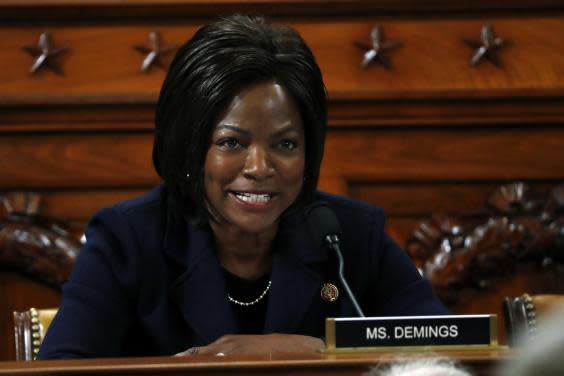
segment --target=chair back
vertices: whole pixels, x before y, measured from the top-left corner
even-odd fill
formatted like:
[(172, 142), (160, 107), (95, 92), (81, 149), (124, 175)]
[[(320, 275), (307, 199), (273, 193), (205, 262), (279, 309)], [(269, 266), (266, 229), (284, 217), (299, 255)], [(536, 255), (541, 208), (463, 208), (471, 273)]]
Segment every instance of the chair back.
[(523, 342), (529, 341), (535, 338), (537, 331), (537, 324), (539, 319), (542, 320), (544, 316), (558, 308), (564, 306), (564, 295), (553, 294), (533, 295), (526, 294), (516, 297), (505, 297), (503, 304), (503, 310), (508, 338), (508, 342), (510, 346), (514, 346), (518, 345), (519, 339)]
[(29, 310), (21, 312), (13, 311), (14, 323), (14, 333), (16, 356), (16, 360), (35, 360), (46, 332), (58, 310), (56, 309), (40, 309), (30, 308)]
[[(59, 307), (61, 300), (61, 286), (68, 279), (81, 245), (77, 237), (65, 229), (65, 224), (58, 219), (42, 216), (39, 210), (44, 207), (41, 194), (25, 192), (0, 192), (0, 361), (25, 359), (23, 341), (16, 345), (20, 351), (16, 356), (14, 340), (13, 312), (27, 310), (31, 307), (42, 308)], [(30, 336), (27, 349), (31, 346), (33, 341)], [(22, 321), (23, 317), (17, 316), (16, 321)], [(27, 337), (21, 333), (22, 341)], [(33, 353), (29, 353), (27, 359), (31, 358)]]

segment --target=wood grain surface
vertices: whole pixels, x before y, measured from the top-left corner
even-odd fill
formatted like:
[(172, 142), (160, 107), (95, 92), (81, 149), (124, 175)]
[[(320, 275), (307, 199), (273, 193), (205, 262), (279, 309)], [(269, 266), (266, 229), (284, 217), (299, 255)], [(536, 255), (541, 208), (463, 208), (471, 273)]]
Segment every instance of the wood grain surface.
[[(533, 131), (524, 128), (494, 129), (442, 129), (438, 130), (418, 129), (406, 131), (390, 129), (377, 131), (333, 131), (328, 134), (322, 174), (331, 177), (337, 176), (348, 181), (400, 181), (411, 182), (423, 180), (446, 181), (459, 180), (492, 180), (547, 179), (556, 180), (562, 178), (564, 129), (552, 127), (538, 127)], [(151, 159), (152, 133), (113, 133), (109, 134), (75, 135), (48, 134), (19, 136), (9, 135), (0, 137), (0, 185), (6, 189), (22, 187), (113, 187), (157, 184), (158, 180), (152, 168)], [(361, 149), (365, 151), (360, 159), (358, 153)]]
[[(282, 353), (230, 356), (221, 357), (205, 355), (200, 355), (185, 357), (159, 357), (112, 359), (95, 359), (22, 362), (0, 362), (0, 375), (98, 375), (189, 375), (193, 374), (200, 375), (303, 375), (364, 375), (373, 367), (379, 364), (384, 365), (395, 362), (400, 353), (379, 351), (370, 353), (334, 354), (318, 354)], [(465, 349), (448, 351), (414, 351), (408, 354), (401, 353), (402, 358), (419, 359), (429, 357), (446, 356), (459, 362), (470, 369), (475, 376), (490, 375), (501, 362), (509, 360), (517, 354), (504, 348), (486, 350)]]
[(383, 16), (414, 15), (424, 17), (433, 17), (446, 14), (519, 14), (523, 12), (550, 13), (562, 11), (561, 0), (517, 0), (509, 2), (502, 0), (445, 1), (439, 0), (255, 0), (163, 0), (159, 1), (149, 0), (2, 0), (3, 11), (0, 15), (0, 20), (11, 21), (18, 18), (23, 18), (30, 21), (51, 21), (70, 20), (81, 21), (94, 19), (100, 21), (122, 21), (127, 20), (168, 18), (209, 19), (218, 14), (226, 14), (236, 12), (249, 12), (269, 15), (280, 19), (297, 18), (342, 17), (366, 17), (368, 13)]
[(328, 135), (324, 162), (322, 174), (343, 176), (348, 180), (397, 180), (409, 182), (425, 180), (445, 181), (460, 180), (504, 180), (528, 178), (533, 179), (562, 179), (564, 156), (562, 146), (564, 142), (564, 129), (535, 127), (534, 131), (525, 128), (493, 129), (484, 129), (478, 128), (461, 130), (453, 129), (414, 129), (409, 131), (393, 130), (373, 132), (361, 130), (355, 132), (339, 131), (332, 132)]
[[(448, 97), (545, 96), (564, 97), (564, 50), (560, 35), (564, 35), (564, 24), (562, 17), (545, 17), (525, 19), (515, 18), (494, 18), (489, 20), (501, 38), (511, 40), (511, 45), (501, 50), (502, 70), (485, 61), (473, 69), (468, 63), (474, 52), (463, 42), (463, 38), (479, 40), (482, 19), (385, 20), (343, 21), (322, 21), (294, 24), (311, 47), (322, 69), (330, 96), (334, 99), (376, 99), (444, 96)], [(132, 46), (147, 43), (149, 31), (160, 30), (166, 44), (180, 44), (193, 34), (198, 26), (190, 23), (173, 26), (169, 23), (115, 26), (60, 25), (0, 27), (0, 37), (4, 42), (0, 55), (0, 102), (17, 101), (21, 102), (64, 101), (72, 103), (80, 101), (124, 103), (139, 100), (155, 100), (165, 72), (156, 68), (147, 73), (140, 73), (141, 56)], [(23, 51), (21, 47), (36, 44), (40, 33), (46, 30), (50, 31), (56, 46), (70, 48), (69, 52), (60, 57), (60, 64), (65, 73), (63, 77), (42, 69), (34, 75), (28, 74), (33, 58)], [(363, 51), (355, 46), (356, 41), (369, 42), (370, 30), (376, 22), (383, 28), (388, 39), (402, 42), (403, 46), (390, 53), (394, 68), (388, 71), (379, 65), (361, 69)]]

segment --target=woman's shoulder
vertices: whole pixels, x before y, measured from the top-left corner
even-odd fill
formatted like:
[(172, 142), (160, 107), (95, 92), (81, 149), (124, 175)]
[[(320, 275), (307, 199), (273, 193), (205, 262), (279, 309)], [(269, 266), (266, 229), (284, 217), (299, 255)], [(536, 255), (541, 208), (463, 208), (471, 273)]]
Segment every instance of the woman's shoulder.
[(126, 215), (139, 214), (146, 211), (164, 210), (163, 202), (166, 202), (166, 189), (163, 184), (151, 190), (140, 196), (118, 202), (104, 209), (109, 209), (117, 211)]
[(162, 238), (162, 235), (166, 221), (166, 195), (164, 186), (160, 186), (138, 197), (122, 201), (100, 209), (91, 219), (88, 224), (86, 231), (86, 235), (87, 239), (104, 238), (108, 236), (123, 239), (143, 239), (145, 243), (150, 239), (156, 240)]
[(327, 202), (336, 214), (339, 223), (344, 237), (354, 241), (359, 240), (367, 242), (368, 238), (373, 239), (374, 234), (383, 231), (385, 220), (384, 213), (382, 209), (369, 203), (329, 193), (321, 192), (317, 192), (317, 199)]
[(166, 191), (165, 187), (161, 185), (140, 196), (121, 201), (102, 208), (95, 213), (91, 221), (98, 220), (109, 221), (111, 222), (121, 220), (134, 223), (158, 220), (163, 215), (166, 213)]

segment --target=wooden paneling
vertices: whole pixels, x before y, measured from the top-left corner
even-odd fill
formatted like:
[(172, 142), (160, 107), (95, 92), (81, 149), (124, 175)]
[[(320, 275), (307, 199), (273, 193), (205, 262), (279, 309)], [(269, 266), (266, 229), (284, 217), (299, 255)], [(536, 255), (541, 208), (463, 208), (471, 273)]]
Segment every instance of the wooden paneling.
[(42, 131), (81, 131), (104, 130), (120, 130), (137, 131), (150, 130), (154, 128), (153, 123), (155, 103), (143, 102), (124, 104), (107, 103), (101, 104), (89, 104), (85, 103), (73, 104), (54, 104), (46, 102), (32, 104), (26, 103), (18, 103), (16, 98), (12, 98), (15, 103), (0, 103), (0, 108), (2, 115), (0, 119), (0, 133), (9, 132)]
[(85, 190), (73, 191), (69, 190), (63, 191), (47, 191), (39, 192), (42, 196), (42, 207), (41, 211), (43, 215), (54, 218), (58, 218), (69, 221), (86, 221), (97, 211), (101, 208), (109, 206), (117, 202), (137, 197), (143, 195), (153, 187), (147, 187), (147, 189), (126, 189), (104, 190)]
[(382, 130), (371, 132), (366, 130), (350, 131), (335, 131), (328, 134), (323, 170), (323, 174), (342, 176), (349, 180), (397, 180), (406, 181), (435, 180), (439, 181), (460, 180), (556, 179), (563, 178), (564, 154), (561, 149), (564, 144), (564, 128), (539, 127), (532, 130), (524, 128), (496, 128), (442, 129)]
[[(418, 127), (488, 126), (510, 125), (533, 126), (538, 124), (547, 125), (561, 125), (564, 121), (564, 97), (530, 98), (501, 98), (420, 98), (365, 100), (330, 99), (329, 124), (330, 128), (343, 128)], [(150, 100), (124, 104), (111, 104), (112, 97), (107, 98), (107, 103), (88, 103), (88, 98), (81, 98), (81, 103), (64, 104), (65, 97), (41, 99), (37, 96), (38, 103), (17, 103), (20, 98), (6, 96), (4, 104), (0, 100), (0, 132), (59, 131), (74, 131), (113, 130), (142, 131), (152, 130), (155, 104)], [(26, 102), (32, 97), (25, 97)]]
[(0, 186), (4, 189), (38, 188), (45, 187), (100, 187), (149, 185), (158, 183), (157, 175), (153, 172), (151, 159), (152, 133), (124, 134), (60, 135), (52, 134), (17, 136), (12, 135), (0, 137)]
[(4, 64), (12, 68), (10, 72), (0, 73), (0, 91), (4, 97), (16, 96), (22, 103), (27, 100), (36, 101), (47, 96), (47, 101), (63, 100), (79, 102), (85, 98), (94, 102), (133, 102), (147, 99), (155, 101), (166, 72), (157, 68), (146, 75), (139, 71), (143, 55), (134, 49), (133, 45), (148, 45), (150, 31), (160, 28), (165, 44), (181, 44), (192, 35), (196, 27), (188, 25), (181, 28), (162, 27), (161, 25), (115, 27), (64, 27), (56, 26), (48, 28), (56, 46), (69, 48), (68, 52), (60, 56), (60, 60), (64, 75), (60, 76), (50, 71), (42, 70), (31, 76), (29, 72), (30, 65), (33, 61), (32, 57), (22, 50), (23, 46), (36, 45), (40, 34), (45, 31), (45, 27), (0, 28), (0, 34), (5, 40), (7, 53), (3, 54)]
[[(388, 216), (402, 216), (423, 217), (438, 213), (471, 213), (484, 208), (488, 197), (501, 185), (507, 183), (502, 181), (490, 182), (456, 182), (452, 183), (444, 182), (422, 182), (412, 183), (366, 182), (355, 183), (351, 182), (348, 187), (349, 193), (352, 197), (381, 206)], [(557, 181), (551, 184), (547, 183), (539, 183), (532, 181), (526, 181), (528, 185), (532, 186), (537, 194), (546, 197), (546, 193), (556, 185)]]
[(483, 0), (461, 1), (427, 0), (286, 0), (163, 0), (159, 1), (149, 0), (3, 0), (3, 11), (0, 15), (0, 20), (12, 21), (17, 17), (35, 21), (42, 20), (130, 20), (141, 18), (200, 18), (209, 19), (218, 14), (227, 14), (236, 12), (268, 14), (274, 17), (294, 18), (298, 17), (314, 18), (331, 16), (344, 17), (366, 16), (370, 14), (385, 15), (409, 14), (430, 17), (447, 14), (501, 14), (527, 12), (551, 12), (563, 10), (560, 0), (515, 0), (510, 2), (502, 0)]
[(540, 98), (526, 97), (516, 98), (512, 97), (482, 98), (478, 97), (470, 98), (453, 98), (449, 96), (441, 98), (417, 98), (383, 99), (375, 101), (359, 100), (330, 100), (329, 119), (329, 125), (335, 127), (366, 127), (409, 126), (434, 127), (460, 125), (474, 126), (479, 125), (509, 125), (562, 124), (564, 120), (564, 97), (560, 96)]
[[(518, 19), (494, 19), (490, 20), (499, 36), (511, 40), (515, 44), (501, 51), (504, 69), (500, 69), (488, 63), (475, 68), (469, 67), (469, 60), (474, 53), (461, 39), (466, 38), (478, 41), (482, 20), (447, 20), (412, 21), (408, 20), (344, 23), (337, 22), (296, 25), (315, 52), (324, 74), (329, 92), (333, 98), (352, 97), (358, 99), (365, 98), (414, 97), (438, 95), (487, 96), (505, 95), (504, 91), (511, 89), (513, 95), (534, 95), (544, 90), (562, 92), (564, 85), (564, 53), (560, 48), (562, 41), (557, 35), (564, 34), (564, 23), (558, 18), (529, 19), (525, 25)], [(375, 22), (381, 26), (388, 40), (403, 42), (402, 46), (389, 53), (394, 69), (388, 70), (374, 64), (366, 69), (361, 69), (362, 53), (354, 44), (354, 40), (369, 43), (370, 32)]]
[[(513, 42), (500, 53), (505, 68), (500, 69), (485, 61), (473, 69), (468, 64), (473, 52), (461, 39), (465, 38), (479, 40), (482, 19), (430, 20), (387, 20), (379, 21), (389, 39), (401, 41), (404, 45), (391, 53), (394, 70), (386, 70), (379, 66), (372, 66), (365, 70), (360, 67), (363, 52), (354, 45), (355, 41), (369, 42), (370, 31), (376, 20), (348, 22), (325, 21), (295, 24), (315, 53), (324, 75), (329, 93), (333, 99), (364, 99), (450, 97), (547, 96), (564, 96), (564, 51), (560, 35), (564, 35), (564, 23), (560, 17), (540, 17), (526, 20), (498, 18), (489, 19), (500, 36)], [(148, 32), (160, 29), (166, 44), (180, 44), (193, 34), (197, 25), (170, 26), (166, 23), (129, 26), (54, 26), (48, 27), (57, 46), (71, 48), (61, 59), (64, 77), (43, 70), (30, 77), (31, 56), (21, 50), (23, 46), (36, 44), (40, 33), (47, 27), (0, 28), (0, 36), (5, 43), (0, 53), (0, 60), (7, 69), (0, 70), (0, 101), (55, 101), (130, 102), (136, 100), (155, 100), (165, 73), (157, 68), (146, 74), (139, 72), (142, 56), (131, 46), (148, 43)]]
[[(537, 127), (534, 132), (524, 128), (460, 129), (455, 128), (398, 130), (393, 129), (373, 131), (366, 130), (352, 131), (333, 130), (328, 134), (322, 174), (331, 177), (336, 176), (351, 180), (370, 181), (469, 180), (562, 179), (564, 129), (553, 127)], [(152, 133), (113, 133), (109, 134), (84, 134), (5, 135), (0, 138), (0, 184), (4, 187), (109, 187), (123, 185), (150, 185), (158, 182), (151, 164)], [(360, 159), (358, 154), (360, 150), (365, 151)]]

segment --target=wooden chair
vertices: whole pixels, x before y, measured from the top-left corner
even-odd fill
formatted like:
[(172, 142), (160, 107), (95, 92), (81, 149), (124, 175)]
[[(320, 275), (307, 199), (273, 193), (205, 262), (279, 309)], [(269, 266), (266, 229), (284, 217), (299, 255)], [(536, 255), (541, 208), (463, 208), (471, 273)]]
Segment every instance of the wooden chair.
[(14, 325), (14, 336), (16, 356), (16, 360), (35, 360), (46, 332), (58, 310), (56, 309), (40, 309), (30, 308), (29, 310), (21, 312), (13, 311)]
[(518, 340), (529, 341), (534, 339), (537, 332), (537, 324), (539, 319), (541, 320), (548, 313), (554, 310), (558, 307), (564, 306), (564, 295), (534, 295), (524, 294), (517, 297), (505, 297), (503, 304), (503, 310), (508, 338), (508, 342), (510, 346), (518, 346)]
[[(14, 348), (25, 349), (20, 345), (14, 345), (14, 327), (12, 319), (14, 311), (24, 311), (32, 307), (40, 309), (60, 306), (62, 285), (69, 275), (81, 245), (79, 241), (66, 231), (61, 223), (56, 220), (42, 217), (39, 213), (41, 199), (37, 194), (26, 192), (12, 192), (0, 195), (0, 360), (31, 359), (34, 352), (14, 354)], [(33, 325), (29, 320), (28, 331), (20, 331), (20, 338), (31, 346), (34, 338), (23, 334), (31, 331)]]
[[(407, 244), (407, 251), (426, 278), (430, 281), (439, 297), (452, 312), (460, 314), (496, 313), (502, 323), (508, 318), (514, 323), (500, 324), (499, 342), (503, 344), (512, 343), (513, 339), (509, 340), (505, 328), (524, 327), (519, 321), (521, 317), (526, 321), (526, 313), (511, 315), (503, 311), (501, 301), (508, 296), (517, 296), (526, 291), (532, 294), (564, 294), (564, 206), (564, 184), (555, 187), (549, 192), (533, 192), (523, 183), (517, 182), (498, 187), (491, 195), (483, 207), (475, 210), (448, 215), (435, 214), (420, 223)], [(511, 302), (513, 308), (524, 310), (524, 306)]]

